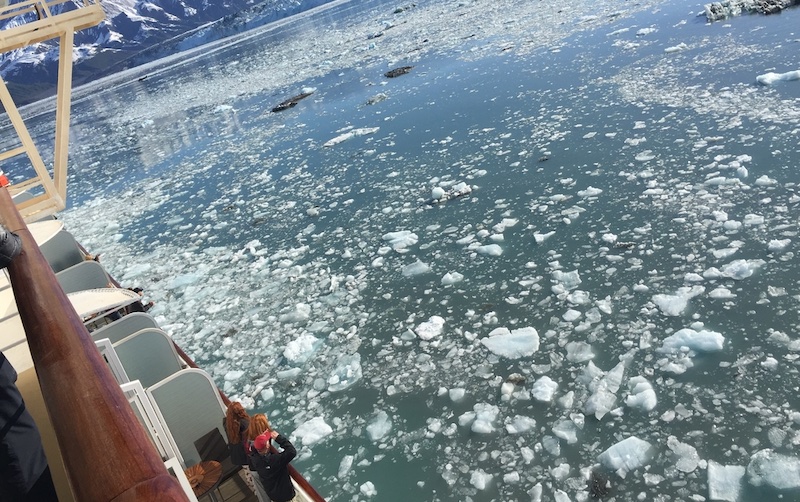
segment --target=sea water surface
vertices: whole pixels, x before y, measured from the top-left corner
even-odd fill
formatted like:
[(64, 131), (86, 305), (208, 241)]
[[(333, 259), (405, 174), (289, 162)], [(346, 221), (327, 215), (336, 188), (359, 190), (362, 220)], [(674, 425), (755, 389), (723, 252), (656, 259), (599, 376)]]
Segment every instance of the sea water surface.
[[(603, 500), (800, 500), (800, 426), (798, 213), (800, 209), (800, 79), (757, 84), (757, 76), (800, 70), (800, 9), (773, 16), (746, 15), (708, 24), (700, 2), (605, 1), (568, 4), (552, 1), (445, 0), (414, 3), (344, 2), (75, 90), (71, 135), (70, 209), (62, 216), (69, 228), (125, 286), (142, 286), (159, 322), (229, 395), (270, 418), (299, 448), (295, 465), (329, 501), (589, 501), (599, 490)], [(46, 143), (53, 116), (38, 107), (29, 123), (37, 140)], [(270, 112), (279, 103), (304, 91), (313, 93), (285, 112)], [(390, 80), (385, 71), (411, 65), (409, 73)], [(590, 491), (592, 473), (608, 487)]]

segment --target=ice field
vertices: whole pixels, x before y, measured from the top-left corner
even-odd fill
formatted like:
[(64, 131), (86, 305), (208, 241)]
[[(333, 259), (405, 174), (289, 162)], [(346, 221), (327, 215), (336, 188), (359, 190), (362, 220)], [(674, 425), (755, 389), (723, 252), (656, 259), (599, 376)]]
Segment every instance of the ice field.
[[(76, 91), (73, 113), (69, 210), (62, 216), (67, 226), (124, 286), (142, 286), (160, 323), (232, 398), (269, 415), (276, 429), (289, 434), (300, 451), (294, 465), (331, 501), (591, 501), (590, 479), (608, 481), (602, 501), (800, 500), (800, 349), (798, 235), (800, 204), (800, 8), (771, 17), (747, 15), (707, 24), (702, 3), (606, 0), (573, 4), (551, 1), (346, 2)], [(48, 133), (52, 115), (31, 106), (36, 138)], [(273, 106), (301, 92), (314, 93), (286, 111), (271, 113)], [(383, 73), (400, 66), (414, 66), (407, 74), (389, 79)]]

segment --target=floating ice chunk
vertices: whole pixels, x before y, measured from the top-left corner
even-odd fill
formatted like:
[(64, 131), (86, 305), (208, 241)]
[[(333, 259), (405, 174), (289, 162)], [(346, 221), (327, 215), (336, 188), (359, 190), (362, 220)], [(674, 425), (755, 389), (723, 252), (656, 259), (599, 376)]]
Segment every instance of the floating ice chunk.
[(452, 402), (457, 402), (462, 401), (464, 397), (466, 393), (465, 388), (453, 388), (448, 391), (448, 395)]
[(602, 240), (609, 243), (613, 243), (612, 244), (616, 242), (618, 238), (618, 236), (612, 233), (607, 233), (602, 235)]
[(765, 449), (757, 452), (752, 456), (746, 470), (749, 483), (756, 487), (765, 485), (780, 490), (796, 489), (800, 487), (800, 459), (776, 453), (770, 449)]
[(730, 248), (719, 249), (715, 249), (711, 251), (713, 256), (718, 259), (722, 259), (727, 258), (739, 251), (739, 247), (728, 247)]
[(283, 314), (279, 318), (280, 321), (286, 323), (304, 323), (308, 321), (311, 313), (311, 306), (303, 303), (297, 303), (293, 310)]
[(745, 226), (759, 226), (764, 224), (765, 220), (762, 215), (752, 214), (748, 214), (744, 216), (743, 222)]
[(402, 268), (401, 273), (404, 277), (409, 277), (424, 274), (430, 272), (431, 270), (430, 266), (418, 259), (414, 263), (407, 265)]
[(603, 193), (604, 190), (590, 186), (583, 190), (576, 192), (580, 197), (584, 198), (593, 197)]
[(303, 333), (297, 338), (288, 343), (283, 353), (284, 357), (290, 362), (294, 364), (302, 364), (308, 361), (322, 342), (311, 334)]
[(544, 402), (551, 402), (558, 387), (558, 384), (545, 375), (535, 381), (532, 387), (531, 394), (536, 400)]
[(539, 482), (531, 488), (528, 492), (528, 494), (531, 498), (531, 502), (541, 502), (541, 500), (543, 489), (541, 482)]
[(544, 233), (534, 232), (534, 239), (537, 244), (540, 244), (555, 234), (555, 230), (550, 232)]
[(678, 331), (665, 339), (659, 352), (674, 353), (680, 352), (682, 347), (686, 347), (696, 352), (717, 352), (722, 350), (725, 339), (723, 335), (717, 332), (706, 330), (696, 331), (690, 328), (685, 328)]
[(489, 333), (488, 337), (479, 340), (488, 350), (497, 355), (511, 359), (518, 359), (524, 357), (530, 356), (538, 350), (540, 341), (538, 333), (534, 327), (526, 327), (512, 330), (503, 327), (495, 329)]
[(762, 175), (754, 181), (755, 185), (762, 186), (770, 186), (775, 185), (777, 184), (777, 180), (770, 178), (766, 175)]
[(225, 373), (224, 378), (225, 382), (232, 381), (236, 381), (240, 379), (246, 373), (242, 370), (230, 370)]
[(503, 475), (503, 482), (507, 484), (515, 484), (519, 482), (520, 480), (520, 476), (518, 472), (514, 471), (514, 472), (507, 473)]
[[(593, 392), (584, 405), (584, 412), (588, 415), (593, 415), (599, 420), (615, 407), (617, 398), (616, 396), (622, 381), (624, 374), (625, 366), (625, 362), (619, 362), (616, 366), (601, 378), (595, 376), (589, 385), (589, 390)], [(592, 372), (592, 368), (599, 370), (594, 364), (590, 362), (586, 369), (587, 376)]]
[(329, 140), (322, 145), (325, 147), (331, 147), (337, 145), (354, 137), (373, 134), (379, 130), (379, 127), (375, 127), (373, 128), (362, 128), (354, 129), (340, 135)]
[(470, 425), (473, 432), (487, 434), (495, 431), (494, 425), (499, 414), (499, 407), (486, 403), (476, 403), (473, 407), (473, 411), (467, 412), (458, 417), (459, 425), (464, 426)]
[(768, 244), (768, 249), (773, 252), (778, 251), (782, 251), (791, 243), (791, 239), (783, 239), (781, 240), (770, 240)]
[(355, 458), (353, 455), (345, 455), (340, 462), (340, 465), (338, 471), (337, 477), (341, 480), (349, 473), (352, 468)]
[(292, 436), (300, 439), (304, 445), (309, 446), (315, 444), (329, 435), (332, 434), (333, 430), (325, 421), (323, 417), (319, 416), (303, 423), (292, 433)]
[(626, 399), (626, 404), (632, 408), (637, 408), (646, 411), (650, 411), (654, 409), (657, 403), (657, 398), (654, 390), (651, 384), (642, 376), (637, 376), (630, 379), (628, 384), (630, 392)]
[(588, 361), (595, 357), (591, 345), (585, 342), (576, 342), (568, 342), (566, 346), (567, 354), (567, 360), (575, 363), (579, 363)]
[(672, 452), (677, 457), (676, 467), (679, 471), (688, 473), (692, 472), (699, 466), (700, 458), (695, 447), (685, 443), (680, 442), (675, 436), (669, 436), (667, 443), (667, 445)]
[(553, 281), (558, 285), (562, 286), (566, 290), (572, 290), (576, 288), (581, 282), (580, 276), (577, 270), (574, 270), (570, 272), (564, 272), (560, 270), (557, 270), (552, 273), (552, 277)]
[(518, 415), (511, 419), (513, 420), (505, 425), (506, 429), (509, 434), (520, 434), (528, 431), (533, 429), (536, 425), (536, 421), (532, 418), (525, 416)]
[(555, 489), (554, 492), (554, 501), (557, 502), (571, 502), (571, 500), (568, 494), (562, 490), (560, 489)]
[(519, 220), (511, 218), (504, 218), (501, 222), (493, 226), (493, 231), (499, 234), (501, 234), (508, 228), (514, 227), (518, 224)]
[(480, 468), (472, 472), (470, 480), (470, 484), (479, 490), (485, 490), (491, 482), (494, 477), (490, 474), (486, 473), (484, 470)]
[(202, 274), (192, 273), (186, 273), (188, 274), (183, 274), (176, 277), (168, 284), (167, 289), (179, 289), (194, 283), (203, 278)]
[(391, 431), (392, 425), (391, 419), (385, 411), (381, 410), (377, 415), (366, 427), (367, 434), (370, 440), (374, 442), (384, 438)]
[(678, 44), (679, 45), (669, 47), (664, 50), (665, 53), (673, 53), (683, 51), (687, 49), (688, 49), (688, 45), (682, 42)]
[(401, 251), (411, 246), (415, 245), (418, 241), (418, 235), (410, 231), (404, 230), (403, 231), (391, 232), (383, 235), (383, 240), (387, 241), (390, 246), (396, 251)]
[(736, 280), (741, 280), (750, 277), (759, 267), (765, 263), (763, 260), (736, 260), (723, 267), (721, 274), (726, 277)]
[(448, 272), (443, 276), (441, 280), (441, 284), (445, 286), (455, 284), (459, 282), (463, 281), (464, 277), (463, 275), (457, 272)]
[(652, 457), (653, 453), (653, 447), (646, 441), (642, 440), (635, 436), (632, 436), (612, 446), (599, 455), (598, 460), (604, 466), (615, 471), (620, 477), (625, 478), (629, 472), (635, 470), (648, 464)]
[(709, 292), (709, 297), (717, 299), (731, 299), (736, 297), (737, 295), (733, 293), (728, 289), (723, 287), (719, 287)]
[(635, 160), (642, 162), (646, 162), (652, 160), (656, 157), (652, 150), (644, 150), (644, 151), (640, 153), (635, 156)]
[(367, 481), (359, 487), (360, 492), (365, 496), (370, 497), (374, 497), (378, 492), (374, 485), (371, 481)]
[(440, 187), (434, 187), (432, 190), (431, 195), (432, 199), (437, 200), (441, 199), (445, 194), (446, 193), (444, 189)]
[(328, 389), (331, 393), (343, 390), (351, 386), (361, 379), (362, 375), (362, 369), (360, 361), (361, 357), (359, 353), (355, 353), (351, 355), (340, 356), (336, 367), (328, 379)]
[(679, 316), (686, 308), (690, 299), (704, 292), (705, 288), (701, 286), (694, 286), (692, 287), (683, 287), (678, 290), (675, 295), (658, 294), (653, 296), (652, 300), (665, 315), (672, 316)]
[(771, 85), (777, 82), (781, 81), (785, 81), (800, 80), (800, 70), (788, 71), (790, 72), (780, 73), (770, 72), (757, 76), (756, 79), (757, 82), (762, 85)]
[(567, 296), (567, 301), (575, 305), (584, 305), (590, 303), (589, 293), (585, 291), (579, 290), (575, 290)]
[(552, 428), (552, 432), (558, 437), (564, 440), (569, 444), (574, 444), (578, 441), (577, 437), (578, 427), (571, 419), (563, 419), (556, 423)]
[(562, 316), (563, 319), (568, 322), (572, 322), (576, 320), (581, 317), (582, 313), (579, 311), (572, 309), (568, 309)]
[(745, 466), (731, 466), (719, 464), (713, 461), (709, 461), (707, 470), (708, 476), (709, 494), (709, 498), (714, 501), (733, 502), (738, 502), (740, 494), (742, 481), (746, 471)]
[(490, 244), (488, 245), (479, 246), (476, 250), (479, 254), (490, 256), (499, 256), (503, 253), (502, 247), (497, 244)]
[(778, 362), (775, 358), (771, 357), (766, 357), (765, 360), (760, 363), (761, 366), (770, 371), (776, 371), (778, 367)]
[(644, 36), (658, 31), (657, 28), (651, 27), (647, 27), (649, 28), (643, 28), (637, 31), (636, 34), (638, 36)]
[(418, 337), (423, 340), (430, 340), (441, 335), (445, 321), (442, 317), (434, 315), (430, 317), (428, 321), (421, 323), (415, 330)]

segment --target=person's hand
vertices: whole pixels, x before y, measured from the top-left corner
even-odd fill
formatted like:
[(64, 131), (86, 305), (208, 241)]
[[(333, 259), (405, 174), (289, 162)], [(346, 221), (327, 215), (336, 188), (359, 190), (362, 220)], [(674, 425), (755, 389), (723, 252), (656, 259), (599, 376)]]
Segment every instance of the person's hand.
[(269, 432), (272, 439), (274, 439), (278, 437), (279, 433), (273, 430)]

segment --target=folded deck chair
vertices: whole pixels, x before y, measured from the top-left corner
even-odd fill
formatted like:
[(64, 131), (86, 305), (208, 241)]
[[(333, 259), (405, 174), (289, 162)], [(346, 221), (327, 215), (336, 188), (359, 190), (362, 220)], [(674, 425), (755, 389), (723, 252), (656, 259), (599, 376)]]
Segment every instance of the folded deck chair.
[(61, 230), (45, 242), (40, 245), (40, 250), (55, 273), (57, 273), (85, 260), (84, 254), (73, 236), (65, 230)]
[(194, 465), (204, 460), (195, 443), (217, 428), (224, 439), (226, 433), (222, 426), (225, 413), (225, 407), (222, 401), (217, 387), (206, 372), (199, 369), (190, 368), (182, 370), (151, 386), (146, 391), (154, 404), (163, 424), (169, 429), (186, 467)]
[(139, 300), (139, 295), (127, 289), (119, 288), (97, 288), (93, 289), (80, 291), (66, 294), (79, 316), (87, 319), (93, 316), (97, 316), (102, 317), (106, 313), (121, 308)]
[(104, 288), (108, 286), (110, 282), (109, 277), (103, 267), (98, 262), (85, 260), (81, 262), (61, 271), (55, 274), (57, 279), (65, 293), (71, 293), (91, 289)]
[(139, 380), (145, 389), (181, 370), (183, 365), (176, 351), (171, 338), (162, 330), (155, 328), (148, 328), (137, 332), (113, 344), (114, 350), (130, 381)]
[(148, 314), (140, 312), (132, 312), (115, 321), (105, 325), (91, 332), (92, 339), (96, 340), (108, 338), (113, 344), (141, 330), (149, 328), (160, 328), (155, 320)]

